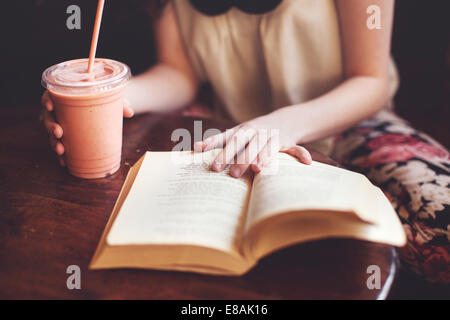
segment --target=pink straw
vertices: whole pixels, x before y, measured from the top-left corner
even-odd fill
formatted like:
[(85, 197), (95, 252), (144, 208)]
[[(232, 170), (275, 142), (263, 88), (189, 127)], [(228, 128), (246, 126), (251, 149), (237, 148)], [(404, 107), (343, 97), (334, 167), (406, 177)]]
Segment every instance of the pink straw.
[(92, 71), (95, 59), (96, 51), (100, 28), (102, 16), (104, 4), (104, 0), (99, 0), (97, 10), (92, 39), (89, 57), (89, 61), (87, 73), (91, 73)]

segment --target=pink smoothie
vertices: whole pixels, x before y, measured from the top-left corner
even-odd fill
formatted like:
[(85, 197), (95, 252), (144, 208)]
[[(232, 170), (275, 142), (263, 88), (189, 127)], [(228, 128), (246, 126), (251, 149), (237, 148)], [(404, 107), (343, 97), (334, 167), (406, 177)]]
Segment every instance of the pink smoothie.
[(87, 73), (88, 59), (79, 59), (60, 63), (49, 68), (42, 74), (42, 83), (49, 92), (55, 107), (56, 119), (62, 127), (64, 132), (62, 140), (65, 148), (65, 159), (69, 172), (77, 177), (89, 179), (105, 177), (114, 173), (119, 169), (121, 158), (124, 93), (125, 86), (130, 76), (129, 68), (125, 64), (112, 60), (96, 58), (92, 73)]

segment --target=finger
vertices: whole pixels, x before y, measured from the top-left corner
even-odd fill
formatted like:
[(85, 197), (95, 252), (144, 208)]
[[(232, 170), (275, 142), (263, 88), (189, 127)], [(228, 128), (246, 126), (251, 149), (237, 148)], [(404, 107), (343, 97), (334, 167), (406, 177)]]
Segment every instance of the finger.
[(261, 170), (259, 166), (255, 163), (252, 163), (250, 166), (251, 170), (255, 172), (255, 173), (259, 173)]
[(234, 159), (245, 147), (251, 139), (255, 136), (256, 132), (253, 128), (245, 128), (243, 127), (238, 130), (227, 139), (225, 147), (222, 150), (217, 156), (212, 165), (212, 169), (219, 172), (223, 170), (227, 164), (232, 164)]
[(301, 146), (293, 146), (289, 148), (284, 150), (279, 150), (290, 155), (298, 159), (301, 163), (306, 164), (308, 165), (312, 163), (312, 159), (311, 155), (307, 149)]
[(64, 154), (64, 147), (62, 143), (53, 136), (51, 135), (49, 136), (50, 144), (52, 148), (56, 153), (56, 154), (60, 156)]
[(44, 109), (43, 118), (44, 125), (49, 135), (53, 135), (56, 139), (61, 139), (63, 135), (63, 130), (61, 126), (57, 123), (55, 121), (54, 117), (52, 113), (45, 110)]
[(65, 160), (63, 156), (60, 156), (58, 157), (60, 166), (64, 167), (65, 166), (66, 166)]
[(246, 148), (242, 152), (238, 154), (236, 163), (230, 167), (230, 174), (234, 177), (238, 178), (242, 176), (248, 169), (251, 164), (256, 160), (258, 155), (262, 150), (267, 143), (269, 137), (263, 132), (258, 131), (258, 133), (251, 139)]
[(57, 123), (55, 123), (53, 124), (53, 128), (52, 132), (56, 139), (61, 139), (63, 135), (63, 130), (61, 126)]
[(237, 129), (237, 127), (234, 128), (230, 129), (228, 129), (222, 133), (214, 135), (206, 139), (194, 143), (194, 151), (196, 152), (200, 152), (207, 151), (212, 149), (219, 148), (223, 147), (226, 143), (227, 137), (228, 137), (234, 133)]
[(267, 166), (279, 150), (279, 145), (278, 141), (274, 141), (278, 139), (277, 135), (276, 137), (272, 137), (268, 140), (266, 144), (258, 154), (257, 158), (255, 159), (251, 165), (251, 169), (256, 173), (260, 172), (263, 168)]
[(134, 116), (134, 110), (131, 108), (130, 103), (129, 101), (125, 99), (124, 101), (123, 116), (126, 118), (130, 118)]
[(226, 133), (224, 132), (210, 137), (201, 141), (199, 141), (195, 142), (193, 147), (195, 152), (201, 152), (210, 150), (215, 148), (219, 146), (224, 146), (225, 142)]
[(48, 95), (48, 91), (45, 91), (41, 99), (41, 103), (45, 108), (48, 111), (53, 111), (53, 103), (51, 99), (49, 93)]
[(61, 139), (63, 135), (63, 130), (61, 126), (57, 123), (55, 122), (50, 114), (49, 116), (47, 111), (47, 117), (44, 113), (44, 124), (47, 131), (49, 135), (53, 136), (57, 139)]
[(50, 112), (45, 109), (41, 111), (41, 119), (47, 131), (49, 131), (50, 130), (53, 123), (56, 123), (53, 113)]

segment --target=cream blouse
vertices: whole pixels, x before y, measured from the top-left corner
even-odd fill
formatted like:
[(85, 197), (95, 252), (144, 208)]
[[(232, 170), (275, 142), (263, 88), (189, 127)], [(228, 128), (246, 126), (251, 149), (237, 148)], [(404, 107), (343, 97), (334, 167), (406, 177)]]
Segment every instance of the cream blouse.
[[(279, 108), (311, 100), (331, 90), (343, 81), (343, 68), (338, 16), (334, 0), (284, 0), (273, 10), (264, 14), (248, 14), (234, 7), (224, 14), (213, 16), (207, 16), (198, 11), (186, 0), (173, 0), (175, 10), (182, 38), (190, 61), (199, 80), (210, 83), (217, 99), (216, 113), (240, 123), (268, 113)], [(314, 146), (323, 152), (328, 153), (327, 146), (330, 140), (321, 142), (322, 147)]]

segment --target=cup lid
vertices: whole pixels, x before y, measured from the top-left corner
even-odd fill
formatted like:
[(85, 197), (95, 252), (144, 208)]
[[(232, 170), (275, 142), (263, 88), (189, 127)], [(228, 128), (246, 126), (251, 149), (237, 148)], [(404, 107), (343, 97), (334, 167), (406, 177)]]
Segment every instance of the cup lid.
[(126, 64), (110, 59), (96, 58), (92, 73), (87, 73), (88, 59), (79, 59), (63, 62), (52, 66), (43, 71), (41, 83), (43, 87), (49, 90), (61, 92), (68, 94), (72, 93), (76, 94), (82, 92), (95, 92), (109, 90), (121, 85), (125, 83), (131, 76), (130, 69)]

